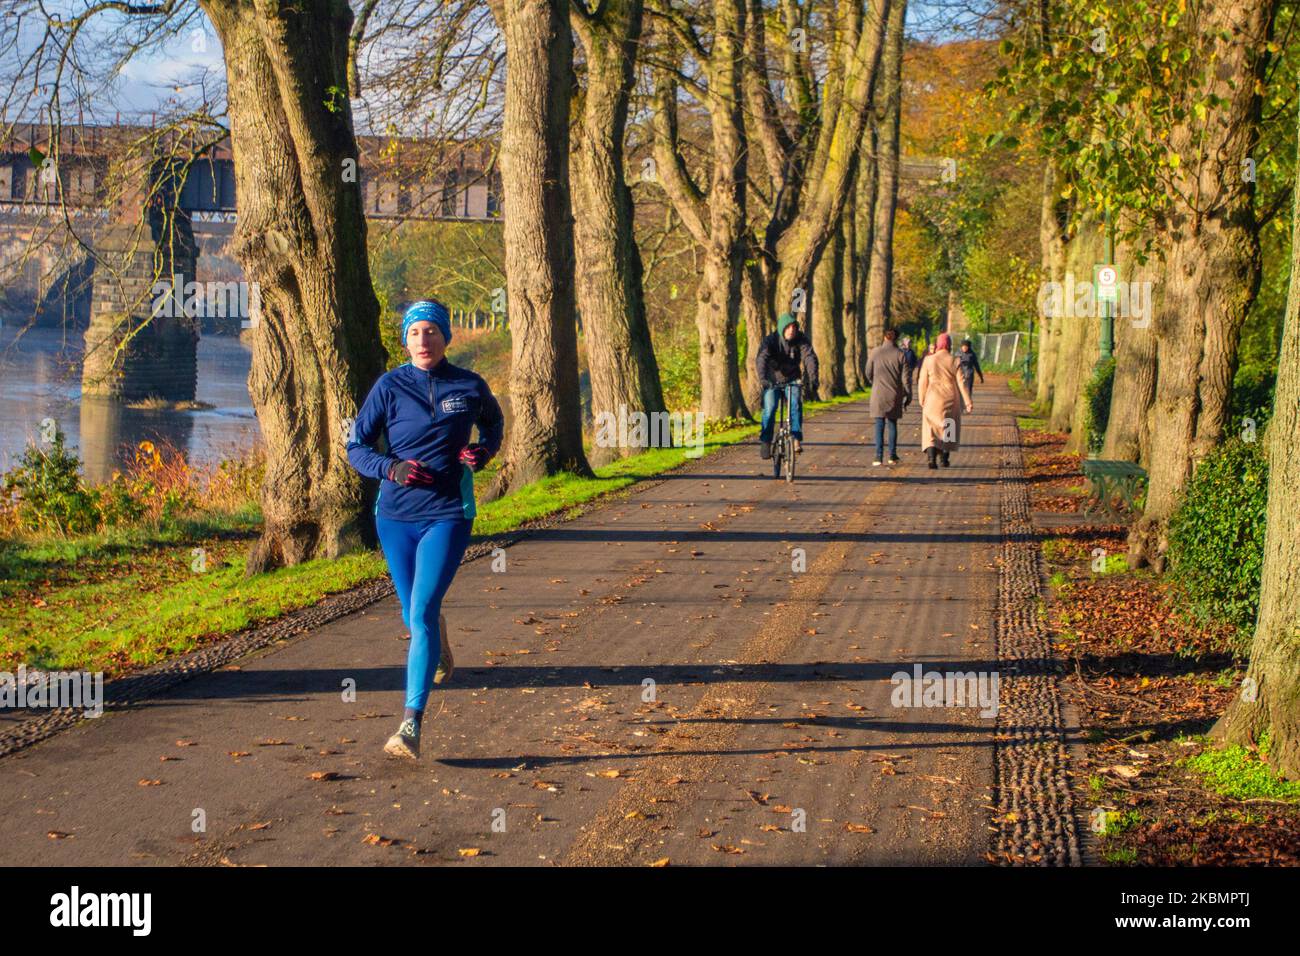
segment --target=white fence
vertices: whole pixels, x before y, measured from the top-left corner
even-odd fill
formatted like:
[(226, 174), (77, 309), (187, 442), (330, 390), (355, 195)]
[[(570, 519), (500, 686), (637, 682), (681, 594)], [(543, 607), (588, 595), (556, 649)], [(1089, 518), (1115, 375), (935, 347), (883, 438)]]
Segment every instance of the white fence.
[(1029, 343), (1029, 333), (1021, 331), (1000, 333), (980, 333), (975, 335), (975, 349), (981, 364), (1000, 365), (1013, 365), (1019, 356), (1022, 360)]

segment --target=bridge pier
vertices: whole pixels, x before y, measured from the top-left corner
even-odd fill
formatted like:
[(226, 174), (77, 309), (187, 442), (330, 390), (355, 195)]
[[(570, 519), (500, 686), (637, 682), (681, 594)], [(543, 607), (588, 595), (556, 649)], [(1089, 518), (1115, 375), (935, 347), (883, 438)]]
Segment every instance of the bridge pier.
[(86, 332), (82, 384), (82, 396), (128, 401), (156, 398), (171, 402), (192, 401), (196, 394), (198, 322), (173, 305), (155, 315), (156, 285), (163, 282), (170, 291), (174, 276), (181, 283), (194, 281), (198, 249), (188, 216), (178, 215), (170, 223), (152, 214), (147, 229), (135, 224), (115, 224), (105, 229), (96, 240), (96, 263), (92, 288), (90, 324)]

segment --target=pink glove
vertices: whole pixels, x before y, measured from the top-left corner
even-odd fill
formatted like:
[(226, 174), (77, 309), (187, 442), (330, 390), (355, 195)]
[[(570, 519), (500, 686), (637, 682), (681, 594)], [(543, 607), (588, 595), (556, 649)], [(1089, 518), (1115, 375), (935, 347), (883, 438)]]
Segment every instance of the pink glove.
[(492, 457), (487, 448), (479, 444), (471, 444), (460, 452), (459, 460), (470, 467), (475, 472), (480, 471)]
[(421, 485), (430, 486), (434, 484), (434, 478), (419, 461), (413, 460), (395, 462), (390, 468), (388, 474), (389, 479), (402, 486)]

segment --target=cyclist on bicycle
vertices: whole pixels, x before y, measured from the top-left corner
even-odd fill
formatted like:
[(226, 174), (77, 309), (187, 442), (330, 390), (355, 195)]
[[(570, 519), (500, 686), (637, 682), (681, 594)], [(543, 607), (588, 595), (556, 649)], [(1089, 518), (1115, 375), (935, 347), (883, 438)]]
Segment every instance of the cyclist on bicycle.
[[(778, 318), (777, 330), (763, 338), (756, 357), (756, 371), (763, 388), (760, 439), (760, 454), (763, 459), (771, 459), (774, 420), (779, 390), (785, 390), (789, 383), (802, 379), (810, 394), (816, 394), (818, 386), (818, 360), (810, 340), (799, 327), (797, 320), (788, 312)], [(789, 412), (790, 430), (796, 453), (801, 452), (802, 426), (802, 403), (800, 389), (789, 389)]]

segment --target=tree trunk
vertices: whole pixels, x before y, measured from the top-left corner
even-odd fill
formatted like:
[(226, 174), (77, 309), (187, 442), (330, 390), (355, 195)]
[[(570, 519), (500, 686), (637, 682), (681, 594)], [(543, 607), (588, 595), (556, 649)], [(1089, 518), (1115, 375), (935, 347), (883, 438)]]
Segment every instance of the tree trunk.
[(510, 392), (513, 419), (504, 462), (487, 495), (491, 498), (559, 472), (592, 475), (582, 447), (574, 292), (573, 220), (569, 187), (569, 119), (572, 84), (572, 43), (567, 0), (502, 0), (493, 6), (506, 41), (507, 65), (501, 151), (507, 303), (512, 345)]
[[(853, 205), (847, 205), (841, 219), (841, 229), (838, 244), (843, 253), (839, 277), (841, 292), (841, 316), (840, 339), (843, 345), (843, 356), (840, 372), (845, 393), (850, 394), (866, 387), (860, 371), (863, 360), (860, 352), (865, 338), (857, 296), (859, 285), (858, 275), (861, 265), (857, 257), (856, 234), (856, 213)], [(859, 194), (855, 185), (851, 194), (855, 197)]]
[(752, 253), (751, 258), (747, 259), (744, 265), (741, 278), (742, 312), (745, 322), (747, 351), (743, 389), (745, 401), (750, 409), (761, 408), (762, 389), (757, 372), (756, 358), (762, 339), (775, 328), (773, 317), (768, 309), (764, 294), (762, 271), (756, 257), (758, 253)]
[[(1155, 393), (1157, 350), (1152, 315), (1135, 316), (1131, 307), (1128, 315), (1115, 318), (1115, 369), (1107, 428), (1101, 455), (1104, 459), (1130, 461), (1146, 465), (1149, 449), (1149, 416)], [(1127, 248), (1121, 243), (1117, 248), (1116, 262), (1121, 265), (1120, 279), (1131, 287), (1136, 283), (1140, 302), (1143, 288), (1151, 289), (1153, 307), (1159, 285), (1151, 268), (1138, 266), (1132, 259)]]
[(700, 352), (701, 388), (700, 406), (707, 420), (748, 416), (741, 401), (737, 340), (736, 336), (741, 278), (743, 263), (724, 242), (706, 248), (697, 298), (696, 321)]
[(883, 69), (885, 86), (879, 99), (876, 118), (877, 174), (869, 283), (865, 312), (867, 350), (873, 349), (882, 342), (884, 329), (892, 322), (893, 234), (897, 203), (899, 175), (903, 25), (905, 3), (891, 3)]
[(267, 450), (267, 466), (260, 496), (265, 526), (246, 563), (247, 574), (317, 558), (333, 558), (374, 542), (371, 494), (344, 455), (351, 421), (386, 363), (378, 326), (379, 309), (369, 276), (362, 197), (355, 173), (358, 154), (349, 101), (333, 94), (348, 87), (348, 40), (353, 17), (346, 1), (332, 0), (307, 13), (297, 5), (246, 4), (229, 0), (203, 0), (202, 4), (220, 38), (224, 52), (239, 215), (232, 251), (259, 292), (249, 389)]
[(1293, 189), (1293, 218), (1290, 283), (1279, 361), (1273, 415), (1264, 436), (1269, 458), (1269, 484), (1259, 612), (1250, 652), (1250, 663), (1244, 688), (1212, 731), (1215, 738), (1249, 746), (1258, 743), (1266, 732), (1270, 737), (1269, 763), (1279, 772), (1293, 779), (1300, 779), (1300, 509), (1295, 504), (1300, 495), (1300, 458), (1294, 451), (1300, 444), (1300, 183)]
[[(624, 142), (630, 92), (634, 81), (634, 60), (642, 22), (642, 0), (609, 0), (594, 17), (573, 6), (573, 23), (586, 51), (587, 81), (574, 156), (575, 249), (577, 302), (584, 321), (584, 335), (590, 372), (592, 415), (619, 415), (620, 408), (652, 414), (665, 409), (642, 293), (642, 264), (633, 233), (633, 201), (624, 177)], [(591, 461), (598, 465), (642, 450), (631, 446), (592, 446)]]
[(841, 273), (843, 265), (842, 233), (838, 229), (825, 248), (815, 271), (813, 286), (812, 341), (819, 360), (820, 376), (818, 399), (824, 400), (833, 396), (845, 394), (842, 363), (844, 351), (841, 323), (842, 304), (841, 293)]
[[(1060, 197), (1060, 184), (1054, 162), (1049, 159), (1044, 166), (1040, 232), (1041, 268), (1044, 282), (1058, 284), (1064, 282), (1065, 260), (1065, 245), (1064, 224), (1068, 219), (1068, 203)], [(1040, 307), (1040, 315), (1036, 391), (1036, 404), (1043, 409), (1050, 409), (1053, 403), (1057, 358), (1061, 333), (1061, 319)]]
[(1169, 148), (1181, 158), (1172, 214), (1162, 230), (1167, 242), (1164, 293), (1153, 323), (1159, 347), (1148, 491), (1143, 515), (1129, 533), (1129, 562), (1136, 567), (1145, 563), (1163, 569), (1167, 523), (1198, 460), (1219, 443), (1225, 425), (1241, 327), (1260, 283), (1260, 250), (1253, 204), (1253, 183), (1245, 181), (1241, 170), (1257, 144), (1263, 74), (1270, 59), (1263, 48), (1270, 35), (1275, 0), (1249, 0), (1239, 3), (1212, 4), (1202, 9), (1204, 49), (1197, 52), (1214, 67), (1207, 70), (1207, 85), (1194, 96), (1218, 95), (1222, 104), (1209, 107), (1207, 117), (1173, 128)]
[[(1093, 267), (1099, 260), (1102, 249), (1102, 233), (1092, 215), (1085, 215), (1079, 223), (1077, 232), (1065, 247), (1065, 262), (1060, 313), (1053, 323), (1060, 329), (1058, 341), (1053, 399), (1049, 426), (1053, 431), (1074, 432), (1084, 387), (1097, 360), (1098, 311), (1092, 291)], [(1081, 296), (1079, 290), (1086, 286), (1088, 290)]]
[(864, 132), (863, 148), (860, 157), (854, 210), (855, 242), (857, 253), (856, 300), (859, 305), (857, 321), (858, 347), (858, 372), (860, 380), (865, 384), (865, 365), (869, 349), (867, 329), (869, 318), (870, 278), (874, 253), (874, 224), (878, 185), (877, 138), (873, 123)]

